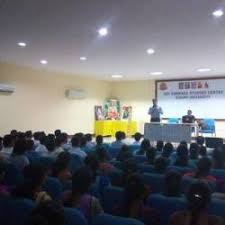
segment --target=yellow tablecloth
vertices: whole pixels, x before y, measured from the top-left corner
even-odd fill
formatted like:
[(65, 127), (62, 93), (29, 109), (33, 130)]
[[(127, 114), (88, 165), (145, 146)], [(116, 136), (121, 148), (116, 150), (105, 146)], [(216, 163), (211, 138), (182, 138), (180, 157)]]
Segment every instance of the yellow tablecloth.
[(94, 131), (95, 135), (110, 136), (108, 135), (115, 136), (116, 131), (122, 131), (126, 133), (128, 135), (134, 135), (137, 131), (137, 122), (135, 121), (127, 122), (129, 121), (117, 121), (107, 120), (105, 121), (95, 121), (94, 126)]

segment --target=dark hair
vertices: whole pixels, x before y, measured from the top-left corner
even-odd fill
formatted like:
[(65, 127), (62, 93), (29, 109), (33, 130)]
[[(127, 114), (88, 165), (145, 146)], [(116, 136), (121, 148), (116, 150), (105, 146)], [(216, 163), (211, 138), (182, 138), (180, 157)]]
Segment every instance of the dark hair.
[(177, 166), (188, 166), (188, 150), (186, 145), (180, 144), (177, 149), (177, 158), (175, 164)]
[(27, 140), (26, 141), (26, 151), (32, 151), (34, 147), (34, 141), (30, 139), (29, 139)]
[(102, 135), (98, 135), (96, 138), (96, 141), (97, 145), (101, 145), (103, 142), (103, 136)]
[(55, 161), (52, 166), (52, 176), (54, 177), (58, 177), (61, 172), (69, 168), (69, 162), (63, 161), (59, 162), (61, 161)]
[(91, 169), (92, 173), (93, 182), (94, 182), (97, 176), (97, 171), (99, 168), (99, 161), (98, 161), (96, 156), (93, 154), (89, 154), (85, 159), (84, 161), (85, 165)]
[(164, 142), (160, 140), (158, 142), (157, 140), (156, 149), (156, 150), (161, 152), (162, 151), (164, 146)]
[(59, 137), (61, 134), (61, 130), (59, 129), (55, 130), (54, 133), (55, 137)]
[(191, 159), (195, 160), (198, 159), (199, 151), (199, 147), (197, 143), (191, 143), (189, 151), (190, 153), (189, 152), (190, 156), (190, 160)]
[(96, 156), (100, 163), (101, 162), (105, 162), (107, 160), (108, 156), (107, 157), (107, 152), (104, 147), (98, 146), (96, 149)]
[(25, 139), (18, 139), (15, 143), (13, 150), (12, 155), (21, 155), (25, 154), (26, 150), (26, 143)]
[(35, 140), (39, 140), (40, 136), (40, 132), (35, 132), (33, 135), (33, 136)]
[(128, 176), (134, 173), (138, 172), (138, 167), (136, 161), (132, 158), (129, 159), (124, 161), (123, 160), (122, 166), (122, 170), (125, 177), (127, 179)]
[(47, 200), (49, 201), (44, 201), (37, 205), (36, 208), (34, 208), (29, 217), (28, 222), (29, 225), (64, 225), (65, 221), (64, 214), (64, 209), (62, 205), (58, 202), (54, 201)]
[(89, 133), (85, 135), (87, 142), (93, 141), (92, 140), (92, 135)]
[(196, 143), (200, 146), (204, 145), (205, 141), (205, 138), (201, 136), (198, 136), (196, 139)]
[(181, 181), (182, 177), (180, 173), (173, 171), (168, 172), (165, 176), (165, 195), (171, 197), (179, 197), (181, 193)]
[(184, 145), (187, 149), (188, 147), (187, 141), (184, 141), (184, 140), (180, 142), (180, 145)]
[(39, 138), (40, 144), (44, 145), (46, 138), (46, 134), (44, 132), (40, 132)]
[(62, 133), (61, 133), (60, 137), (61, 143), (67, 143), (68, 135), (68, 134), (64, 132)]
[(63, 163), (64, 163), (64, 162), (69, 164), (69, 163), (71, 159), (71, 154), (68, 152), (61, 152), (58, 156), (56, 160), (56, 162)]
[(92, 179), (92, 174), (90, 169), (86, 167), (83, 167), (79, 169), (73, 174), (72, 181), (72, 192), (73, 196), (76, 195), (82, 195), (88, 192), (93, 178)]
[(12, 135), (5, 135), (3, 138), (3, 146), (6, 147), (12, 147), (13, 146), (13, 142), (14, 140)]
[(25, 132), (25, 136), (27, 139), (31, 139), (33, 135), (32, 136), (32, 132), (33, 131), (29, 130)]
[(126, 139), (126, 133), (122, 131), (121, 132), (122, 139)]
[(141, 176), (137, 174), (133, 174), (129, 176), (125, 184), (124, 193), (125, 191), (125, 213), (126, 215), (124, 216), (129, 216), (130, 212), (130, 208), (132, 204), (135, 200), (143, 200), (145, 189), (144, 181), (143, 180)]
[(12, 131), (11, 129), (10, 135), (13, 135), (11, 136), (16, 137), (18, 132), (16, 131), (18, 130), (13, 129)]
[(75, 134), (72, 138), (71, 143), (73, 148), (74, 147), (79, 147), (80, 145), (80, 138), (78, 138)]
[(158, 157), (157, 159), (156, 157), (154, 164), (154, 168), (157, 173), (164, 173), (167, 167), (167, 163), (165, 158), (163, 157)]
[(115, 135), (117, 141), (121, 141), (123, 139), (123, 135), (121, 131), (117, 131)]
[(169, 158), (174, 149), (173, 145), (171, 144), (173, 143), (166, 143), (163, 148), (162, 156), (168, 158)]
[(84, 135), (80, 140), (80, 147), (86, 147), (87, 141), (86, 137)]
[(156, 149), (153, 147), (149, 147), (151, 148), (147, 149), (146, 154), (147, 160), (149, 164), (153, 165), (154, 163), (154, 162), (156, 155)]
[(212, 164), (210, 159), (206, 157), (204, 157), (200, 159), (197, 164), (197, 170), (195, 176), (195, 178), (201, 178), (207, 176), (210, 172), (210, 171)]
[(134, 138), (137, 142), (141, 140), (142, 136), (141, 133), (137, 132), (134, 134)]
[(55, 150), (56, 144), (55, 138), (51, 136), (49, 138), (49, 136), (45, 138), (45, 143), (44, 143), (46, 147), (49, 152), (53, 152)]
[(199, 149), (199, 155), (203, 156), (207, 156), (207, 150), (205, 146), (200, 146)]
[(199, 214), (201, 211), (207, 209), (211, 201), (211, 192), (207, 184), (202, 182), (198, 182), (192, 184), (189, 189), (186, 196), (187, 200), (188, 210), (190, 211), (191, 215), (191, 220), (189, 224), (190, 225), (196, 225), (198, 224)]
[(224, 169), (225, 165), (225, 157), (224, 146), (222, 145), (223, 146), (219, 146), (215, 149), (214, 150), (212, 155), (213, 163), (213, 168), (216, 169)]
[(125, 145), (124, 144), (121, 148), (121, 149), (118, 155), (117, 156), (117, 161), (119, 161), (123, 162), (123, 161), (128, 159), (132, 157), (132, 155), (129, 150), (129, 146)]

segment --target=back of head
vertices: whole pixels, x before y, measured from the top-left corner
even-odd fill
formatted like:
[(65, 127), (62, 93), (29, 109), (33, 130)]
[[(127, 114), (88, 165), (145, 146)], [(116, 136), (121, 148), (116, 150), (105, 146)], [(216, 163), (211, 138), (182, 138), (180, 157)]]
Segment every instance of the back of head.
[(68, 134), (64, 132), (62, 133), (61, 133), (60, 137), (61, 143), (67, 143), (68, 139)]
[(25, 139), (18, 139), (15, 143), (13, 150), (13, 155), (21, 155), (25, 154), (26, 150), (26, 143)]
[(200, 159), (197, 164), (197, 170), (195, 178), (201, 178), (205, 176), (209, 175), (212, 164), (210, 159), (208, 157), (204, 157)]
[(196, 139), (196, 143), (200, 146), (203, 146), (205, 142), (205, 141), (204, 137), (200, 136), (199, 135)]
[(135, 141), (139, 142), (140, 141), (142, 137), (141, 133), (137, 132), (136, 132), (134, 136)]
[(190, 211), (191, 215), (191, 223), (190, 221), (189, 225), (195, 225), (199, 224), (198, 221), (200, 212), (204, 211), (202, 210), (207, 210), (211, 200), (211, 193), (209, 188), (207, 184), (203, 182), (196, 182), (191, 185), (186, 195), (187, 201), (188, 210)]
[(25, 135), (26, 139), (32, 139), (33, 135), (31, 130), (29, 130), (25, 132)]
[(121, 141), (123, 139), (123, 135), (121, 131), (117, 131), (115, 135), (117, 141)]
[(189, 151), (190, 152), (189, 155), (190, 155), (190, 159), (198, 159), (199, 149), (199, 147), (197, 143), (191, 143)]
[(34, 140), (39, 140), (40, 136), (40, 132), (36, 132), (33, 134)]
[(122, 167), (123, 173), (126, 177), (127, 176), (131, 174), (136, 173), (138, 171), (138, 167), (136, 161), (134, 159), (130, 158), (131, 159), (128, 159), (124, 161), (123, 162)]
[(85, 134), (85, 135), (87, 142), (91, 142), (92, 140), (92, 136), (89, 132), (88, 134)]
[(80, 138), (78, 136), (74, 135), (71, 140), (72, 147), (80, 147)]
[(225, 157), (224, 146), (222, 145), (223, 146), (219, 146), (215, 149), (214, 150), (212, 155), (213, 163), (213, 168), (216, 169), (224, 169), (225, 163)]
[(149, 147), (151, 148), (147, 149), (146, 154), (147, 159), (149, 164), (153, 164), (156, 156), (156, 149), (153, 147)]
[(183, 141), (180, 142), (180, 145), (184, 145), (187, 149), (188, 147), (188, 146), (187, 142), (183, 140)]
[(103, 144), (103, 136), (102, 135), (98, 135), (96, 138), (96, 142), (98, 146), (99, 145)]
[(160, 140), (158, 142), (157, 140), (156, 149), (156, 150), (161, 152), (162, 151), (164, 146), (164, 142)]
[(155, 159), (154, 166), (155, 171), (159, 173), (164, 173), (167, 167), (167, 163), (165, 158), (163, 157), (159, 157)]
[(122, 140), (126, 139), (126, 133), (122, 131), (121, 132)]
[(148, 139), (144, 139), (141, 143), (141, 148), (142, 150), (146, 150), (150, 148), (151, 146), (150, 141)]
[(55, 137), (59, 137), (61, 134), (61, 130), (59, 129), (55, 130), (54, 133)]
[(173, 171), (171, 171), (167, 173), (165, 177), (165, 189), (166, 187), (165, 193), (166, 195), (172, 197), (176, 197), (180, 196), (181, 192), (181, 181), (182, 177), (180, 173)]
[(85, 165), (91, 169), (93, 175), (93, 179), (94, 181), (97, 175), (97, 171), (99, 167), (99, 163), (95, 154), (89, 154), (85, 159), (84, 161)]
[(50, 136), (48, 136), (47, 138), (46, 136), (45, 142), (46, 143), (44, 143), (46, 147), (49, 152), (53, 152), (55, 150), (56, 146), (56, 142), (54, 137)]
[(3, 138), (3, 145), (5, 148), (12, 147), (14, 143), (14, 140), (12, 135), (5, 135)]
[(207, 150), (205, 146), (200, 146), (199, 149), (199, 155), (203, 157), (206, 156), (207, 156)]
[(84, 135), (80, 140), (80, 146), (82, 147), (86, 147), (87, 141), (86, 137)]
[(164, 155), (162, 156), (168, 158), (171, 154), (173, 152), (174, 148), (172, 144), (173, 143), (166, 143), (164, 146), (162, 155)]
[(79, 169), (73, 174), (72, 181), (72, 191), (73, 195), (82, 195), (88, 192), (93, 179), (91, 170), (90, 169), (86, 167), (83, 167)]
[(67, 152), (61, 152), (58, 156), (56, 160), (56, 162), (60, 163), (64, 163), (69, 164), (71, 159), (71, 154)]
[(30, 139), (29, 139), (27, 140), (26, 141), (26, 151), (32, 151), (34, 148), (34, 141)]
[(63, 207), (59, 202), (53, 201), (43, 201), (34, 208), (28, 220), (28, 224), (31, 225), (64, 225), (65, 220), (64, 215), (64, 211)]
[(176, 164), (179, 166), (186, 166), (188, 162), (188, 150), (186, 145), (180, 144), (177, 149), (177, 159)]

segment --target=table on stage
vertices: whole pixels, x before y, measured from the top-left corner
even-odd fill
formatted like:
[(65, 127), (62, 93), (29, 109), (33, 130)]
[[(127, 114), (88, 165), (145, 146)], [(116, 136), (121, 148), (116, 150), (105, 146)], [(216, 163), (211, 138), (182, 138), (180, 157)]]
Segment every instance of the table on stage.
[(167, 142), (171, 142), (178, 143), (181, 141), (185, 141), (189, 143), (191, 142), (192, 135), (193, 131), (193, 127), (195, 128), (196, 136), (198, 135), (198, 125), (196, 124), (178, 124), (158, 123), (146, 123), (144, 129), (144, 137), (150, 140), (151, 141), (155, 141), (162, 140)]
[(118, 131), (122, 131), (126, 133), (128, 135), (134, 135), (137, 131), (137, 122), (135, 121), (130, 121), (112, 120), (106, 120), (102, 121), (95, 121), (94, 126), (94, 131), (95, 135), (110, 136), (115, 136), (115, 133)]

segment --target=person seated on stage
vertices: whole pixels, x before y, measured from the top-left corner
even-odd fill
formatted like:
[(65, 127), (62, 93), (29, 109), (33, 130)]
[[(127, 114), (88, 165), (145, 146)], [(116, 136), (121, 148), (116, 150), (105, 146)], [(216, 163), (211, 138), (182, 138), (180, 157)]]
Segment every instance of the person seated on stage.
[(153, 165), (156, 157), (156, 149), (154, 147), (150, 147), (150, 148), (146, 150), (146, 155), (147, 159), (146, 163), (150, 165)]
[(88, 155), (83, 151), (81, 150), (80, 145), (80, 138), (78, 136), (74, 135), (71, 141), (72, 145), (72, 148), (68, 151), (72, 154), (78, 155), (81, 159), (83, 159)]
[(183, 116), (182, 119), (182, 123), (195, 123), (195, 118), (192, 114), (192, 112), (193, 111), (189, 110), (187, 111), (187, 115)]
[(187, 167), (188, 165), (189, 156), (188, 155), (188, 150), (186, 146), (187, 145), (180, 144), (177, 149), (177, 155), (176, 160), (174, 164), (176, 166)]
[(212, 155), (212, 159), (213, 169), (225, 169), (225, 157), (224, 146), (222, 145), (220, 146), (219, 146), (215, 149), (214, 150)]
[(117, 131), (115, 135), (116, 139), (116, 141), (112, 142), (111, 147), (116, 148), (120, 148), (124, 145), (123, 141), (124, 137), (124, 135), (121, 131)]
[(163, 141), (159, 140), (158, 142), (157, 140), (156, 149), (158, 152), (162, 152), (163, 151), (164, 143)]
[(205, 138), (201, 136), (198, 136), (196, 139), (196, 143), (197, 143), (199, 147), (203, 146), (205, 142)]
[(139, 146), (141, 145), (140, 139), (141, 141), (142, 136), (141, 133), (137, 132), (136, 132), (134, 136), (135, 141), (134, 141), (132, 145), (136, 145)]
[(208, 214), (208, 208), (210, 204), (211, 200), (211, 191), (208, 186), (208, 185), (203, 182), (196, 182), (198, 183), (193, 183), (190, 187), (186, 195), (187, 203), (187, 209), (184, 211), (176, 212), (171, 216), (170, 220), (169, 225), (224, 225), (224, 220), (223, 218)]
[(199, 149), (199, 158), (206, 157), (207, 157), (207, 150), (205, 146), (200, 146)]
[(197, 164), (197, 168), (196, 172), (188, 173), (183, 176), (187, 177), (191, 177), (196, 179), (205, 180), (209, 181), (216, 182), (216, 178), (215, 177), (210, 175), (210, 171), (212, 166), (211, 160), (209, 158), (205, 157), (204, 157), (200, 159)]
[(154, 162), (154, 169), (155, 173), (164, 174), (168, 165), (166, 158), (165, 158), (161, 156), (157, 158), (156, 158)]
[(118, 160), (116, 161), (120, 161), (122, 162), (130, 158), (132, 158), (132, 155), (129, 150), (129, 146), (125, 145), (123, 145), (116, 159)]
[(181, 183), (182, 177), (180, 173), (173, 171), (169, 171), (165, 176), (165, 188), (164, 195), (168, 197), (181, 197)]
[(146, 151), (151, 147), (150, 141), (147, 139), (145, 139), (141, 142), (140, 149), (134, 152), (133, 155), (146, 155)]

